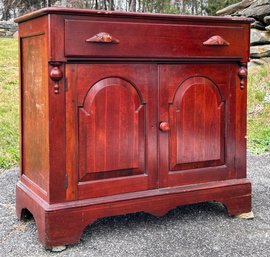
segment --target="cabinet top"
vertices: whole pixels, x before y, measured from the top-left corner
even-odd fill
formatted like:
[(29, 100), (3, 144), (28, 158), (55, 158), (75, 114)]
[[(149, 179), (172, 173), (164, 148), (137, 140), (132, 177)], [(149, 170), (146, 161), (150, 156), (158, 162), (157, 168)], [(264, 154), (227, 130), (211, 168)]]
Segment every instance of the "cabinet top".
[(41, 16), (49, 14), (70, 15), (89, 16), (110, 17), (142, 19), (146, 19), (151, 20), (151, 19), (158, 20), (175, 20), (193, 22), (191, 21), (198, 22), (220, 22), (224, 23), (229, 22), (229, 23), (233, 22), (240, 23), (251, 23), (254, 21), (252, 18), (232, 17), (227, 17), (205, 16), (179, 15), (174, 14), (153, 14), (145, 13), (123, 12), (110, 11), (98, 10), (80, 9), (70, 8), (60, 8), (51, 7), (47, 8), (44, 8), (27, 14), (17, 18), (15, 22), (19, 23)]

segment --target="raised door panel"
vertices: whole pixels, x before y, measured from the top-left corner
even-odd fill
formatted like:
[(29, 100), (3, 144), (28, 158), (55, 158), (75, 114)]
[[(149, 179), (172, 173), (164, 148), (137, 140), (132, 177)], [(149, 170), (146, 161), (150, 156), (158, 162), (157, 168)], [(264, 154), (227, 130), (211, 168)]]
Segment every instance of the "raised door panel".
[(145, 107), (137, 91), (131, 83), (121, 78), (114, 78), (112, 77), (103, 79), (94, 84), (88, 92), (84, 100), (83, 106), (79, 107), (79, 156), (80, 163), (79, 167), (80, 181), (118, 177), (145, 173)]
[(224, 116), (224, 101), (217, 87), (212, 81), (204, 77), (196, 76), (190, 78), (183, 82), (177, 90), (173, 100), (169, 107), (169, 124), (171, 124), (170, 143), (170, 170), (180, 170), (197, 167), (196, 168), (207, 166), (216, 166), (224, 163), (224, 127), (225, 123)]
[(67, 69), (68, 85), (66, 104), (67, 134), (67, 172), (69, 179), (67, 194), (67, 199), (82, 199), (150, 189), (157, 187), (157, 145), (156, 130), (157, 118), (156, 114), (157, 108), (156, 65), (88, 64), (70, 64)]
[(234, 91), (230, 96), (229, 91), (231, 86), (230, 75), (230, 65), (196, 65), (185, 65), (181, 66), (167, 65), (160, 66), (160, 101), (161, 105), (160, 116), (160, 120), (169, 123), (169, 131), (160, 131), (160, 186), (172, 186), (227, 179), (233, 176), (234, 172), (234, 156), (235, 146), (233, 145), (234, 129), (233, 120), (234, 114), (232, 111), (234, 104)]

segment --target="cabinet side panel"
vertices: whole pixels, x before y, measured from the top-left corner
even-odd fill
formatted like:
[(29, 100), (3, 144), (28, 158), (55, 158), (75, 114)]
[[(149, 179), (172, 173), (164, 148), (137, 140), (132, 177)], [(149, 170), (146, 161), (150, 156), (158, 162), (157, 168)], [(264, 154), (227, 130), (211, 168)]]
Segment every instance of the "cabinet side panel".
[(48, 186), (49, 162), (49, 143), (48, 120), (48, 92), (47, 88), (48, 80), (48, 66), (46, 62), (47, 48), (47, 39), (44, 33), (27, 37), (21, 38), (22, 59), (21, 62), (23, 70), (22, 81), (22, 159), (22, 174), (32, 181), (41, 192), (46, 193)]

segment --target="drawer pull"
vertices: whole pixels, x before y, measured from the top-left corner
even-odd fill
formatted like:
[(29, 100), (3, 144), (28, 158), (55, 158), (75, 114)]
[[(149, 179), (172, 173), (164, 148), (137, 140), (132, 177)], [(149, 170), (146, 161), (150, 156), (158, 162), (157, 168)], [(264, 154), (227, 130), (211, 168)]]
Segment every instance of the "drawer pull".
[(210, 46), (228, 46), (231, 44), (225, 40), (225, 39), (220, 36), (216, 35), (214, 35), (204, 42), (203, 41), (203, 45)]
[(109, 34), (105, 32), (101, 32), (97, 34), (90, 38), (86, 40), (86, 42), (95, 43), (112, 43), (116, 44), (120, 42), (120, 41)]
[(159, 125), (160, 130), (164, 132), (166, 132), (170, 130), (169, 124), (166, 122), (161, 122)]

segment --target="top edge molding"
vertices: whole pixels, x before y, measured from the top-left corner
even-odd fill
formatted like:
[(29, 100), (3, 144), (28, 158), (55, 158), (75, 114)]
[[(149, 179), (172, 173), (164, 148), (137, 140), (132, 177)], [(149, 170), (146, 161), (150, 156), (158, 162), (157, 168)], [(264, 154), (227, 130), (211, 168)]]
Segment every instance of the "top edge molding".
[(251, 18), (233, 17), (206, 16), (179, 15), (173, 14), (142, 13), (128, 12), (107, 11), (101, 10), (78, 9), (72, 8), (48, 7), (50, 8), (44, 8), (27, 14), (22, 16), (15, 19), (15, 22), (20, 23), (32, 19), (45, 15), (50, 14), (68, 15), (89, 16), (102, 17), (123, 18), (132, 18), (136, 19), (142, 18), (152, 20), (150, 19), (159, 20), (164, 20), (162, 19), (169, 20), (187, 21), (191, 22), (193, 21), (202, 22), (209, 22), (213, 21), (217, 22), (240, 23), (251, 23), (255, 20)]

